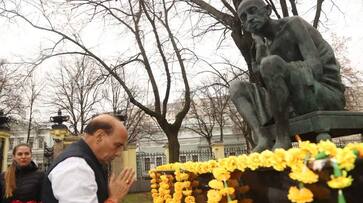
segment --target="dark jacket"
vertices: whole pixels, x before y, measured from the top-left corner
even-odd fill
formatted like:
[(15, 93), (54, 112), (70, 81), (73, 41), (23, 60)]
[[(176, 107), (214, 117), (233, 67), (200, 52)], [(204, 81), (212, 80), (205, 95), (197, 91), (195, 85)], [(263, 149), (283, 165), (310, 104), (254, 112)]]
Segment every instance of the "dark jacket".
[(38, 170), (38, 167), (33, 163), (35, 162), (31, 162), (31, 164), (25, 167), (18, 167), (17, 165), (16, 172), (16, 188), (14, 192), (13, 191), (13, 196), (9, 198), (5, 198), (5, 186), (4, 173), (1, 174), (0, 182), (1, 186), (0, 185), (1, 191), (1, 203), (9, 203), (13, 200), (28, 201), (34, 200), (39, 201), (41, 200), (41, 192), (42, 180), (44, 176), (43, 172)]
[[(98, 189), (97, 192), (98, 202), (103, 203), (108, 197), (108, 183), (107, 172), (104, 168), (98, 161), (92, 151), (86, 143), (81, 138), (81, 140), (71, 145), (67, 148), (55, 159), (50, 167), (47, 171), (44, 180), (43, 184), (42, 197), (42, 203), (58, 203), (58, 201), (55, 197), (52, 189), (50, 180), (49, 180), (48, 176), (53, 169), (61, 162), (68, 158), (73, 157), (79, 157), (84, 158), (87, 163), (91, 168), (94, 172), (97, 185)], [(78, 180), (73, 180), (76, 181)]]

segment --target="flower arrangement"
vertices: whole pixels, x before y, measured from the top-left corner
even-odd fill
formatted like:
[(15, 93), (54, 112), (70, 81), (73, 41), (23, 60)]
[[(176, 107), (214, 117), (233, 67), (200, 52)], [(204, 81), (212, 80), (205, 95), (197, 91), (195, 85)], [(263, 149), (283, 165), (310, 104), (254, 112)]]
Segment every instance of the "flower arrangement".
[(331, 175), (326, 183), (330, 188), (338, 190), (338, 203), (346, 203), (342, 189), (351, 186), (353, 179), (348, 174), (355, 166), (355, 160), (359, 157), (363, 157), (363, 143), (351, 143), (343, 148), (339, 148), (333, 143), (329, 141), (322, 141), (317, 144), (311, 143), (308, 141), (300, 142), (298, 148), (292, 148), (288, 150), (278, 149), (273, 152), (267, 150), (260, 153), (252, 153), (248, 155), (233, 156), (215, 161), (178, 163), (163, 165), (149, 171), (151, 179), (152, 196), (155, 203), (178, 203), (182, 202), (189, 203), (199, 202), (194, 197), (202, 193), (196, 186), (199, 184), (195, 177), (205, 174), (212, 174), (212, 178), (206, 185), (208, 191), (204, 202), (211, 203), (225, 202), (232, 203), (253, 203), (252, 199), (248, 198), (247, 194), (249, 190), (249, 186), (243, 184), (241, 174), (247, 170), (253, 171), (264, 168), (270, 168), (276, 171), (289, 171), (288, 177), (294, 181), (297, 185), (289, 187), (287, 198), (292, 202), (300, 203), (313, 202), (314, 198), (313, 192), (306, 185), (315, 183), (319, 181), (319, 171), (326, 167), (332, 167)]

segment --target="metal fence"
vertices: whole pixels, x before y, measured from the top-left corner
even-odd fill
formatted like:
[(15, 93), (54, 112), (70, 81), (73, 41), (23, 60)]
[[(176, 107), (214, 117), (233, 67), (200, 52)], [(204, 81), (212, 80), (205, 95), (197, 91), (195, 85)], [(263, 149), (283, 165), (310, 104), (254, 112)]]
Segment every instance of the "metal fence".
[(224, 148), (224, 153), (225, 157), (232, 156), (237, 156), (242, 154), (246, 154), (250, 153), (248, 152), (246, 144), (235, 144), (231, 145), (225, 145)]
[[(148, 177), (148, 171), (151, 169), (156, 167), (167, 163), (166, 157), (164, 153), (150, 153), (138, 152), (137, 155), (137, 176), (140, 180), (141, 179)], [(211, 159), (214, 159), (214, 155), (211, 153), (209, 149), (199, 149), (201, 150), (180, 151), (179, 160), (181, 162), (194, 161), (192, 162), (207, 161)]]
[(148, 171), (151, 169), (156, 167), (157, 166), (162, 165), (167, 163), (166, 157), (164, 153), (152, 153), (138, 152), (136, 156), (137, 168), (137, 177), (140, 178), (144, 178), (148, 176)]

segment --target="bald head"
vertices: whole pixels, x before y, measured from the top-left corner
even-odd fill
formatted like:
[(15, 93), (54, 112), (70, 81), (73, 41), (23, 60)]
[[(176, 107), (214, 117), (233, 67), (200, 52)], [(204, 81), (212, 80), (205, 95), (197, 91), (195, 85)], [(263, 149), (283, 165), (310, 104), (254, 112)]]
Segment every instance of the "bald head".
[(238, 15), (245, 30), (252, 33), (260, 33), (265, 25), (270, 19), (269, 17), (271, 13), (271, 8), (270, 6), (265, 4), (266, 3), (262, 0), (243, 0), (240, 4), (238, 8)]
[(262, 0), (244, 0), (239, 4), (238, 9), (239, 12), (240, 10), (240, 9), (244, 8), (250, 5), (253, 5), (259, 8), (265, 7), (266, 5), (264, 1)]
[(102, 114), (92, 119), (86, 127), (84, 131), (87, 134), (84, 138), (86, 142), (94, 153), (96, 157), (100, 162), (104, 163), (108, 163), (114, 159), (115, 157), (119, 156), (123, 148), (127, 142), (127, 131), (125, 127), (122, 122), (115, 117), (107, 114)]
[(88, 124), (85, 128), (84, 131), (87, 135), (92, 135), (98, 130), (104, 130), (107, 134), (111, 134), (114, 131), (115, 127), (119, 127), (123, 130), (126, 131), (126, 130), (122, 122), (120, 121), (115, 117), (111, 115), (107, 114), (102, 114), (93, 118)]

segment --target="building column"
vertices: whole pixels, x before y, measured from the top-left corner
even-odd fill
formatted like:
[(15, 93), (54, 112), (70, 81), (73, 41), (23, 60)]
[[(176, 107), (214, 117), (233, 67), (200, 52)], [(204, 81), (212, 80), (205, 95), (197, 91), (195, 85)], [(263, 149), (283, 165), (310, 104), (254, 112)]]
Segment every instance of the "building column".
[(10, 133), (6, 131), (2, 130), (0, 132), (0, 138), (2, 154), (1, 160), (2, 158), (1, 167), (1, 172), (4, 172), (7, 168), (7, 163), (9, 147), (9, 141)]
[(213, 143), (212, 146), (212, 152), (214, 153), (215, 159), (221, 159), (225, 157), (224, 154), (224, 143), (222, 142), (215, 142), (217, 143)]
[(132, 168), (134, 170), (135, 174), (135, 178), (137, 178), (137, 165), (136, 148), (137, 148), (136, 144), (129, 144), (128, 147), (128, 163), (127, 167)]

